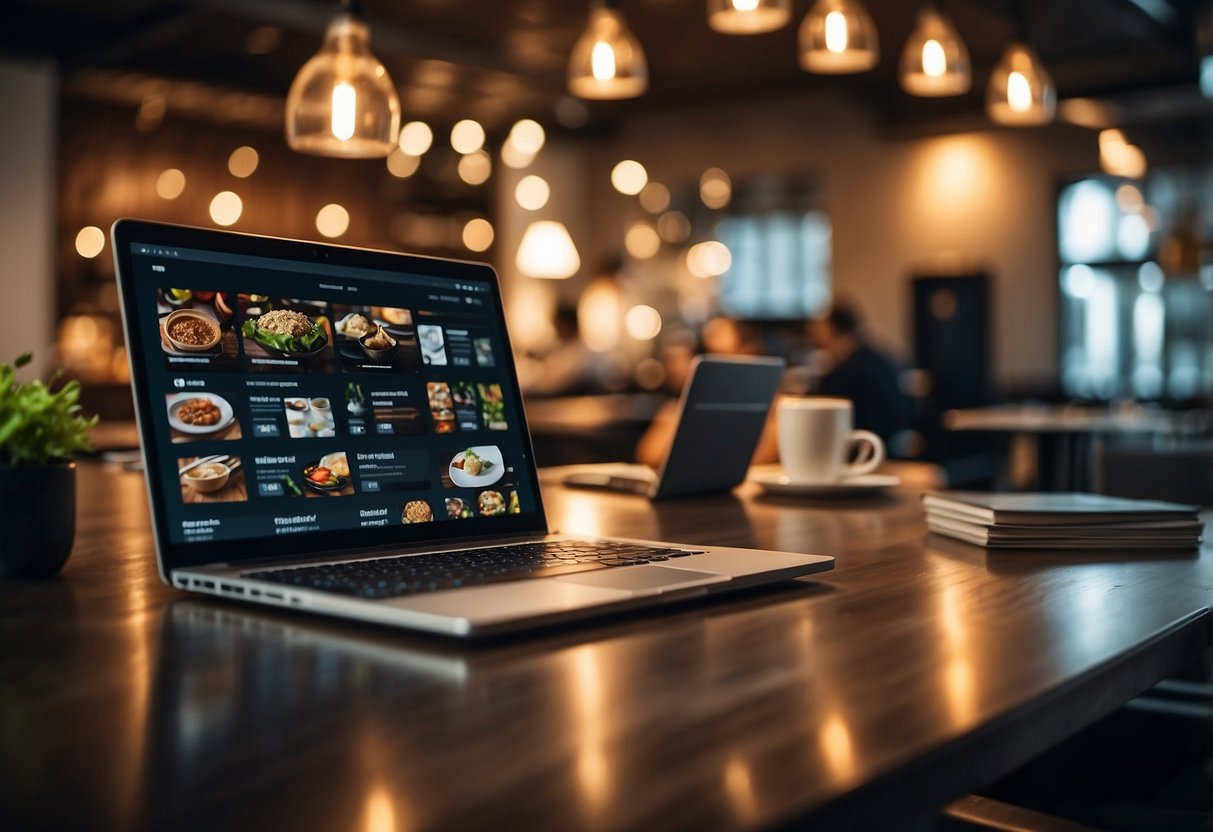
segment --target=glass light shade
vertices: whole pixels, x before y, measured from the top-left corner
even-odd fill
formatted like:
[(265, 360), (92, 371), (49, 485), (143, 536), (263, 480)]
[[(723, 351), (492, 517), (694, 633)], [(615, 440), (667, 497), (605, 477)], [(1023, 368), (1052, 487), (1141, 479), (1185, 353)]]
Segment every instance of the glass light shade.
[(709, 26), (716, 31), (727, 34), (742, 35), (763, 33), (776, 30), (786, 25), (791, 17), (791, 0), (707, 0), (707, 14)]
[(846, 74), (867, 71), (876, 66), (879, 60), (879, 46), (876, 28), (869, 14), (858, 0), (817, 0), (802, 22), (799, 31), (799, 58), (801, 67), (807, 71), (820, 74)]
[(570, 57), (568, 75), (568, 89), (573, 95), (584, 99), (607, 100), (638, 97), (647, 90), (648, 82), (647, 60), (639, 43), (619, 11), (601, 4), (591, 7), (588, 26), (574, 46)]
[(286, 137), (289, 146), (296, 151), (345, 158), (386, 158), (395, 148), (400, 125), (400, 104), (396, 90), (383, 65), (369, 50), (368, 28), (360, 18), (347, 12), (339, 12), (328, 26), (322, 48), (302, 67), (292, 83), (286, 103)]
[(955, 96), (966, 93), (971, 87), (971, 62), (967, 47), (950, 21), (939, 9), (926, 5), (918, 13), (916, 25), (905, 45), (901, 56), (899, 80), (902, 87), (909, 94), (925, 97)]
[(580, 268), (580, 257), (567, 229), (560, 221), (533, 221), (527, 228), (520, 243), (515, 262), (519, 272), (526, 276), (537, 278), (564, 279), (574, 276)]
[(1013, 42), (1006, 49), (994, 69), (987, 86), (986, 109), (988, 117), (996, 123), (1014, 126), (1029, 126), (1046, 124), (1052, 121), (1056, 107), (1056, 95), (1053, 83), (1036, 54), (1025, 43)]

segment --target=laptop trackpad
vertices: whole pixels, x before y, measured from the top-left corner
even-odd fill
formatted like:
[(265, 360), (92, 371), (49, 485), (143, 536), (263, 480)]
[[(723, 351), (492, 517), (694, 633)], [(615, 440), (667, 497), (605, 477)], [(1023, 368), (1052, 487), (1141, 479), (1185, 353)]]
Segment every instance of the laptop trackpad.
[(588, 586), (626, 591), (644, 595), (655, 594), (693, 587), (727, 582), (729, 578), (721, 574), (654, 565), (639, 565), (579, 573), (558, 577), (551, 580)]

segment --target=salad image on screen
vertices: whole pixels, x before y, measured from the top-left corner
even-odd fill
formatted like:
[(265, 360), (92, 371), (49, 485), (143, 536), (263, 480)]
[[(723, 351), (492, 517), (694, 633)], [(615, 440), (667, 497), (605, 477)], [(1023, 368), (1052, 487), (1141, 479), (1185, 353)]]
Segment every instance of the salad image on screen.
[(481, 413), (485, 429), (503, 431), (508, 429), (508, 424), (505, 417), (505, 407), (502, 389), (499, 384), (477, 384), (481, 402)]
[(279, 371), (297, 368), (312, 372), (333, 372), (325, 357), (330, 340), (328, 319), (324, 303), (285, 299), (275, 300), (263, 295), (239, 295), (243, 316), (240, 331), (243, 337), (246, 356), (253, 370)]

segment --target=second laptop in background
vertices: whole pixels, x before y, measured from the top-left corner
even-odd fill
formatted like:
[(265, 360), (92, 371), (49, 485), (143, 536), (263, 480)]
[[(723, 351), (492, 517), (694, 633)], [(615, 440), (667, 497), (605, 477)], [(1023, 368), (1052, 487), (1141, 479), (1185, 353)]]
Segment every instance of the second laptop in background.
[(640, 464), (612, 463), (572, 466), (562, 479), (565, 485), (636, 493), (659, 499), (728, 491), (743, 482), (786, 366), (783, 358), (702, 356), (696, 358), (680, 399), (677, 426), (665, 459), (656, 471)]

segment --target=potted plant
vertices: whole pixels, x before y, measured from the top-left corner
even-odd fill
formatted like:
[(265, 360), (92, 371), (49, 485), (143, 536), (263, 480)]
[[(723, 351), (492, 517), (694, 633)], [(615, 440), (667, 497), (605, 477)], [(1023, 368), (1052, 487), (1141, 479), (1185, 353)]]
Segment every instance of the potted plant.
[(80, 384), (73, 380), (55, 389), (39, 380), (23, 383), (16, 382), (16, 370), (30, 362), (31, 353), (18, 357), (11, 365), (0, 361), (0, 578), (25, 577), (44, 577), (56, 574), (66, 562), (74, 541), (76, 493), (74, 454), (91, 449), (88, 432), (98, 419), (83, 417), (79, 403)]

